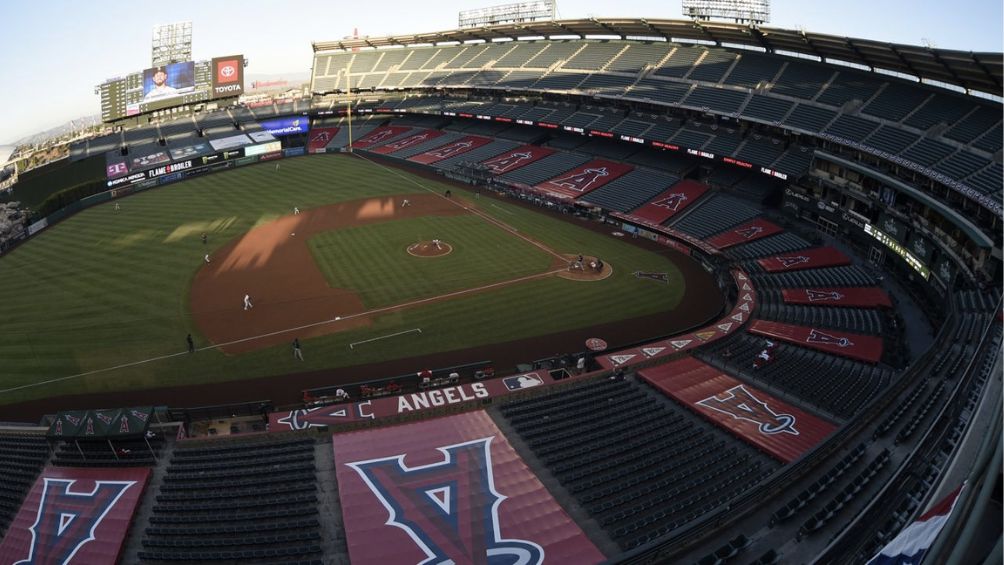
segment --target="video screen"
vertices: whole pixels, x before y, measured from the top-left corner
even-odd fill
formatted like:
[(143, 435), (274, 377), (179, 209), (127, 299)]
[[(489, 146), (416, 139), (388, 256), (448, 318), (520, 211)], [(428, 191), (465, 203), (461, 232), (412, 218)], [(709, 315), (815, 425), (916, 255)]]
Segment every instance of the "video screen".
[(143, 103), (156, 102), (184, 95), (193, 92), (195, 88), (195, 75), (194, 62), (190, 61), (170, 64), (143, 70)]

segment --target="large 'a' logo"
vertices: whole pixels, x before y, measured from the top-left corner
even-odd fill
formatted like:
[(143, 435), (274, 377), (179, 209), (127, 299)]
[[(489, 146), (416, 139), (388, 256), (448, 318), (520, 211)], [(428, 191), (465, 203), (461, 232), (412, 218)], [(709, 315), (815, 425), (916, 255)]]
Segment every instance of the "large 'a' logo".
[(418, 135), (412, 136), (396, 142), (388, 144), (386, 147), (394, 150), (399, 150), (418, 143), (425, 140), (429, 135), (424, 133)]
[(330, 142), (332, 136), (329, 131), (319, 131), (312, 136), (309, 142), (312, 145), (323, 144), (325, 145)]
[(751, 422), (757, 425), (761, 433), (769, 435), (784, 433), (800, 435), (794, 426), (796, 419), (792, 415), (775, 413), (767, 404), (756, 397), (741, 384), (727, 390), (720, 396), (711, 396), (695, 403), (706, 408), (727, 414), (736, 419)]
[(571, 175), (549, 181), (550, 184), (579, 192), (583, 192), (600, 178), (610, 176), (605, 166), (599, 168), (589, 168)]
[(96, 539), (95, 531), (122, 496), (137, 481), (94, 481), (93, 490), (73, 490), (76, 479), (45, 478), (35, 522), (29, 529), (32, 539), (27, 557), (18, 561), (14, 561), (12, 565), (67, 564), (88, 543)]
[(763, 232), (764, 228), (760, 226), (751, 226), (735, 230), (735, 233), (739, 235), (745, 239), (750, 239)]
[(395, 134), (394, 130), (382, 130), (364, 138), (360, 140), (361, 142), (372, 143), (376, 143), (385, 139)]
[(809, 334), (806, 339), (806, 343), (818, 343), (828, 345), (833, 345), (838, 347), (845, 348), (854, 345), (852, 341), (846, 337), (840, 337), (825, 333), (815, 329), (811, 329)]
[(795, 265), (809, 262), (809, 257), (803, 255), (801, 256), (781, 256), (777, 257), (777, 259), (785, 269)]
[(821, 290), (805, 289), (807, 297), (810, 302), (825, 301), (840, 301), (846, 296), (841, 293), (834, 290), (825, 291)]
[(679, 210), (680, 205), (688, 199), (684, 193), (672, 193), (666, 197), (652, 202), (651, 204), (654, 206), (666, 208), (670, 210), (677, 211)]
[(469, 141), (461, 141), (427, 153), (431, 156), (445, 158), (460, 152), (470, 147), (474, 144)]
[(438, 448), (445, 458), (440, 462), (422, 466), (409, 467), (404, 461), (406, 454), (378, 459), (348, 463), (361, 477), (390, 514), (385, 524), (401, 528), (428, 557), (419, 564), (473, 563), (538, 565), (544, 562), (544, 549), (533, 541), (501, 538), (498, 509), (506, 497), (495, 489), (490, 447), (493, 436)]
[(491, 169), (496, 173), (503, 173), (511, 169), (518, 167), (521, 162), (532, 158), (533, 154), (529, 151), (515, 152), (486, 161), (481, 163)]

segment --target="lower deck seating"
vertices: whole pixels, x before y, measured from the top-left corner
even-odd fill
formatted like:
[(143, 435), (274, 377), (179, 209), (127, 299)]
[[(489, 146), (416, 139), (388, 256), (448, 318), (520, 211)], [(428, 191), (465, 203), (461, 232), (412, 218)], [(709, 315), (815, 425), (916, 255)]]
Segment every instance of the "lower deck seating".
[(730, 501), (779, 467), (778, 463), (664, 398), (647, 392), (633, 381), (604, 380), (504, 406), (499, 410), (536, 456), (621, 547), (628, 549), (650, 542)]
[(143, 549), (138, 556), (146, 563), (189, 561), (203, 562), (236, 561), (243, 563), (291, 563), (322, 555), (314, 458), (314, 439), (306, 438), (255, 441), (217, 441), (177, 445), (175, 449), (142, 540)]
[(0, 540), (5, 532), (49, 457), (49, 448), (44, 434), (5, 431), (0, 433), (0, 458), (3, 462), (3, 470), (0, 476)]

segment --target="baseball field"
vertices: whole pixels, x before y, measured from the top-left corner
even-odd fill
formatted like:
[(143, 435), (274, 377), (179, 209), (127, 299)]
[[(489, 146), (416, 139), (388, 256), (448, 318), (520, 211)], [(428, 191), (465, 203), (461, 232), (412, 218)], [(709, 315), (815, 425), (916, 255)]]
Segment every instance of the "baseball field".
[[(205, 405), (223, 397), (241, 400), (268, 398), (254, 383), (281, 383), (295, 399), (299, 386), (329, 384), (372, 376), (363, 367), (419, 360), (431, 355), (460, 362), (494, 358), (490, 346), (515, 343), (527, 361), (542, 351), (575, 351), (595, 332), (612, 344), (689, 327), (717, 313), (722, 304), (709, 277), (690, 259), (654, 244), (612, 236), (613, 227), (556, 216), (507, 199), (481, 196), (427, 177), (342, 155), (322, 155), (240, 168), (159, 188), (86, 210), (41, 233), (0, 260), (0, 294), (4, 302), (0, 340), (0, 406), (45, 400), (53, 410), (106, 398), (109, 404), (145, 399), (183, 406)], [(304, 361), (293, 359), (290, 344), (295, 337), (303, 344)], [(634, 276), (638, 272), (668, 273), (668, 283)], [(568, 262), (585, 254), (585, 271), (569, 271)], [(591, 258), (603, 259), (600, 272), (588, 267)], [(187, 334), (193, 335), (196, 353), (187, 352)], [(156, 401), (157, 391), (171, 391), (171, 399)], [(254, 308), (244, 309), (244, 295), (250, 296)], [(147, 397), (124, 393), (147, 390)]]

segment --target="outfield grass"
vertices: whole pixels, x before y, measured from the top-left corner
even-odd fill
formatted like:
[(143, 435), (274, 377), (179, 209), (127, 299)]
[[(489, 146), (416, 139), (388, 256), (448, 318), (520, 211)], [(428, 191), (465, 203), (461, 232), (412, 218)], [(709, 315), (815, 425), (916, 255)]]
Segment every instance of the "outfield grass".
[[(675, 265), (664, 257), (524, 208), (483, 198), (484, 211), (559, 252), (597, 254), (613, 266), (615, 274), (604, 281), (580, 282), (548, 278), (382, 315), (369, 327), (305, 341), (305, 363), (292, 362), (285, 345), (232, 357), (211, 349), (194, 354), (170, 356), (185, 350), (185, 334), (192, 332), (198, 345), (205, 345), (190, 317), (187, 292), (204, 256), (257, 225), (290, 213), (294, 205), (304, 209), (367, 197), (420, 192), (416, 177), (361, 161), (328, 155), (286, 160), (278, 173), (269, 165), (253, 166), (191, 180), (123, 199), (117, 212), (110, 203), (89, 209), (36, 236), (0, 261), (0, 296), (4, 297), (3, 331), (0, 335), (0, 390), (91, 372), (95, 374), (16, 391), (0, 392), (0, 404), (56, 395), (223, 381), (364, 363), (500, 342), (619, 320), (672, 309), (682, 297), (683, 286), (646, 284), (630, 276), (636, 270), (669, 272), (672, 281), (681, 281)], [(497, 252), (519, 264), (507, 267), (504, 278), (511, 278), (515, 268), (538, 272), (546, 268), (548, 257), (494, 226), (466, 224), (475, 218), (425, 218), (447, 242), (457, 237), (457, 255), (434, 259), (447, 275), (428, 278), (417, 258), (403, 284), (378, 289), (370, 281), (388, 276), (377, 272), (344, 272), (334, 267), (346, 260), (327, 245), (367, 236), (371, 229), (396, 242), (413, 239), (411, 220), (317, 235), (310, 244), (332, 283), (358, 285), (369, 304), (398, 303), (410, 297), (441, 294), (442, 289), (502, 277), (486, 258)], [(411, 327), (422, 327), (421, 338), (390, 341), (349, 352), (347, 344)], [(505, 249), (465, 250), (464, 232), (479, 229), (478, 241), (505, 241)], [(469, 264), (470, 281), (448, 273)], [(110, 371), (105, 369), (163, 356), (168, 358)], [(421, 178), (419, 182), (441, 194), (445, 187)], [(202, 232), (210, 233), (208, 246), (199, 241)]]

